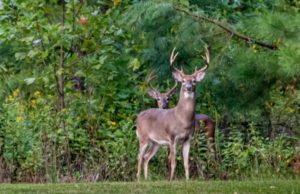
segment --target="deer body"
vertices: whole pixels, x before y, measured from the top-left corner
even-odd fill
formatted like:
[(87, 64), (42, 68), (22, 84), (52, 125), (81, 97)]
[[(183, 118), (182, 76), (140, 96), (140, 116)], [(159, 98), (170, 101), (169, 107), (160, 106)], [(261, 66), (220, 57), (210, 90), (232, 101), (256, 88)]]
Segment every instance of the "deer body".
[[(152, 141), (159, 142), (154, 140), (163, 139), (168, 139), (168, 142), (174, 138), (174, 140), (181, 140), (185, 138), (190, 134), (190, 129), (194, 129), (194, 118), (195, 98), (188, 98), (184, 96), (184, 92), (182, 92), (178, 103), (176, 107), (169, 109), (165, 109), (157, 108), (149, 109), (140, 113), (137, 120), (137, 125), (142, 127), (137, 127), (137, 133), (142, 135), (144, 131), (147, 131), (145, 136), (149, 136)], [(166, 130), (160, 130), (161, 128)], [(152, 139), (151, 137), (156, 137)], [(142, 122), (138, 121), (142, 120)]]
[[(207, 67), (207, 64), (204, 68), (197, 70), (191, 75), (185, 75), (183, 71), (173, 67), (173, 76), (176, 82), (182, 82), (180, 96), (178, 103), (174, 108), (168, 109), (149, 109), (142, 112), (138, 115), (136, 127), (137, 127), (137, 134), (139, 142), (138, 167), (137, 172), (137, 180), (140, 181), (141, 166), (143, 162), (144, 166), (144, 173), (145, 179), (147, 179), (148, 169), (148, 162), (155, 154), (161, 145), (169, 145), (169, 158), (171, 169), (170, 176), (170, 180), (172, 180), (174, 176), (176, 151), (176, 144), (183, 144), (182, 152), (186, 179), (189, 179), (189, 168), (188, 159), (191, 139), (195, 129), (195, 96), (196, 82), (200, 82), (204, 78)], [(177, 55), (174, 56), (174, 51), (173, 49), (170, 59), (170, 64), (172, 65)], [(146, 154), (146, 150), (149, 143), (151, 146)], [(208, 55), (208, 51), (206, 52), (207, 61), (209, 61)]]
[[(207, 115), (203, 114), (196, 114), (194, 115), (195, 119), (194, 121), (195, 129), (201, 129), (200, 122), (204, 122), (204, 130), (208, 145), (211, 153), (215, 160), (216, 159), (217, 159), (216, 153), (215, 142), (215, 123), (212, 118)], [(149, 95), (157, 101), (158, 108), (165, 109), (167, 109), (168, 108), (169, 98), (171, 98), (174, 93), (174, 92), (171, 91), (175, 89), (172, 89), (165, 93), (161, 93), (155, 89), (151, 86), (149, 91), (148, 92)]]
[(143, 112), (138, 116), (137, 123), (137, 136), (145, 141), (147, 140), (160, 145), (169, 145), (171, 141), (181, 141), (186, 138), (189, 134), (189, 130), (193, 125), (194, 123), (180, 117), (176, 113), (178, 110), (175, 108), (171, 109), (156, 109), (149, 109)]
[[(144, 171), (145, 179), (147, 179), (148, 162), (157, 151), (160, 145), (168, 145), (170, 150), (169, 158), (171, 165), (171, 171), (170, 180), (172, 180), (174, 175), (175, 163), (176, 144), (184, 144), (183, 153), (185, 166), (186, 178), (189, 179), (188, 166), (188, 156), (190, 141), (194, 132), (194, 128), (195, 124), (194, 115), (195, 101), (194, 94), (191, 98), (182, 88), (180, 95), (180, 98), (177, 106), (171, 109), (149, 109), (140, 113), (137, 119), (137, 135), (139, 139), (140, 149), (138, 159), (138, 172), (137, 176), (139, 181), (142, 160), (144, 160)], [(144, 154), (146, 149), (149, 144), (152, 144), (150, 149), (145, 156)]]

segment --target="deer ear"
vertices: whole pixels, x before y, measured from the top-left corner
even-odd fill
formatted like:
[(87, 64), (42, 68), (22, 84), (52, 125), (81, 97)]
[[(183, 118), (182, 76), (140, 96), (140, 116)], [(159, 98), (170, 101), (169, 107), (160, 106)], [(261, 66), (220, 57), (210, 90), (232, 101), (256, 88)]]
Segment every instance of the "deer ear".
[(148, 90), (148, 95), (153, 98), (156, 99), (158, 98), (156, 91), (152, 90)]
[(202, 71), (198, 71), (196, 74), (196, 77), (195, 78), (197, 82), (201, 82), (199, 81), (203, 80), (204, 76), (205, 76), (206, 72)]
[(179, 82), (182, 82), (182, 78), (181, 74), (177, 71), (173, 71), (172, 74), (174, 79)]

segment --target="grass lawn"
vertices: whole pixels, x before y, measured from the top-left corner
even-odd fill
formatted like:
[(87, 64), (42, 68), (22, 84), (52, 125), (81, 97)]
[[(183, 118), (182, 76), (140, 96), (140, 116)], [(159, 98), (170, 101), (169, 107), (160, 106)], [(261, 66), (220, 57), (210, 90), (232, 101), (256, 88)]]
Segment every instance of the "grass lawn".
[(81, 193), (96, 193), (100, 194), (109, 193), (115, 194), (116, 193), (131, 193), (129, 194), (142, 193), (140, 194), (149, 193), (177, 194), (202, 193), (216, 194), (221, 193), (236, 194), (247, 193), (260, 194), (278, 194), (283, 193), (296, 194), (300, 194), (300, 180), (268, 180), (264, 181), (187, 181), (178, 181), (170, 182), (164, 181), (150, 182), (143, 182), (139, 183), (133, 182), (117, 182), (95, 183), (80, 183), (58, 184), (0, 184), (0, 193), (10, 194), (26, 193), (30, 194), (43, 193), (72, 193), (76, 194)]

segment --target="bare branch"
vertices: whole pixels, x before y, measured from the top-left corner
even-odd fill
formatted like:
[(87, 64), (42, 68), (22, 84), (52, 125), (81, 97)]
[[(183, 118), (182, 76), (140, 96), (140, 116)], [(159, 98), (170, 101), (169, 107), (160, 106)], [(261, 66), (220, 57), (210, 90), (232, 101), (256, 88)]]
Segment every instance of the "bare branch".
[(219, 22), (206, 17), (201, 15), (196, 15), (188, 11), (187, 10), (177, 6), (174, 6), (174, 9), (185, 14), (190, 16), (195, 20), (197, 21), (202, 20), (206, 22), (214, 24), (221, 28), (228, 33), (233, 35), (233, 36), (243, 40), (247, 42), (251, 42), (260, 46), (270, 49), (275, 50), (279, 49), (277, 45), (271, 44), (266, 43), (261, 41), (256, 40), (253, 38), (239, 33), (231, 29), (223, 24)]

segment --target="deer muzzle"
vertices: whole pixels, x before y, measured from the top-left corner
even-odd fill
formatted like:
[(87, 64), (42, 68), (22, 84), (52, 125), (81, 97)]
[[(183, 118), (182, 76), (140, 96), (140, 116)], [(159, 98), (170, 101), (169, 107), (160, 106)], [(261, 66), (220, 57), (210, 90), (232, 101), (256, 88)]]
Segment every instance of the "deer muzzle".
[(186, 87), (185, 85), (186, 91), (191, 92), (193, 91), (193, 85), (190, 83), (186, 83)]

